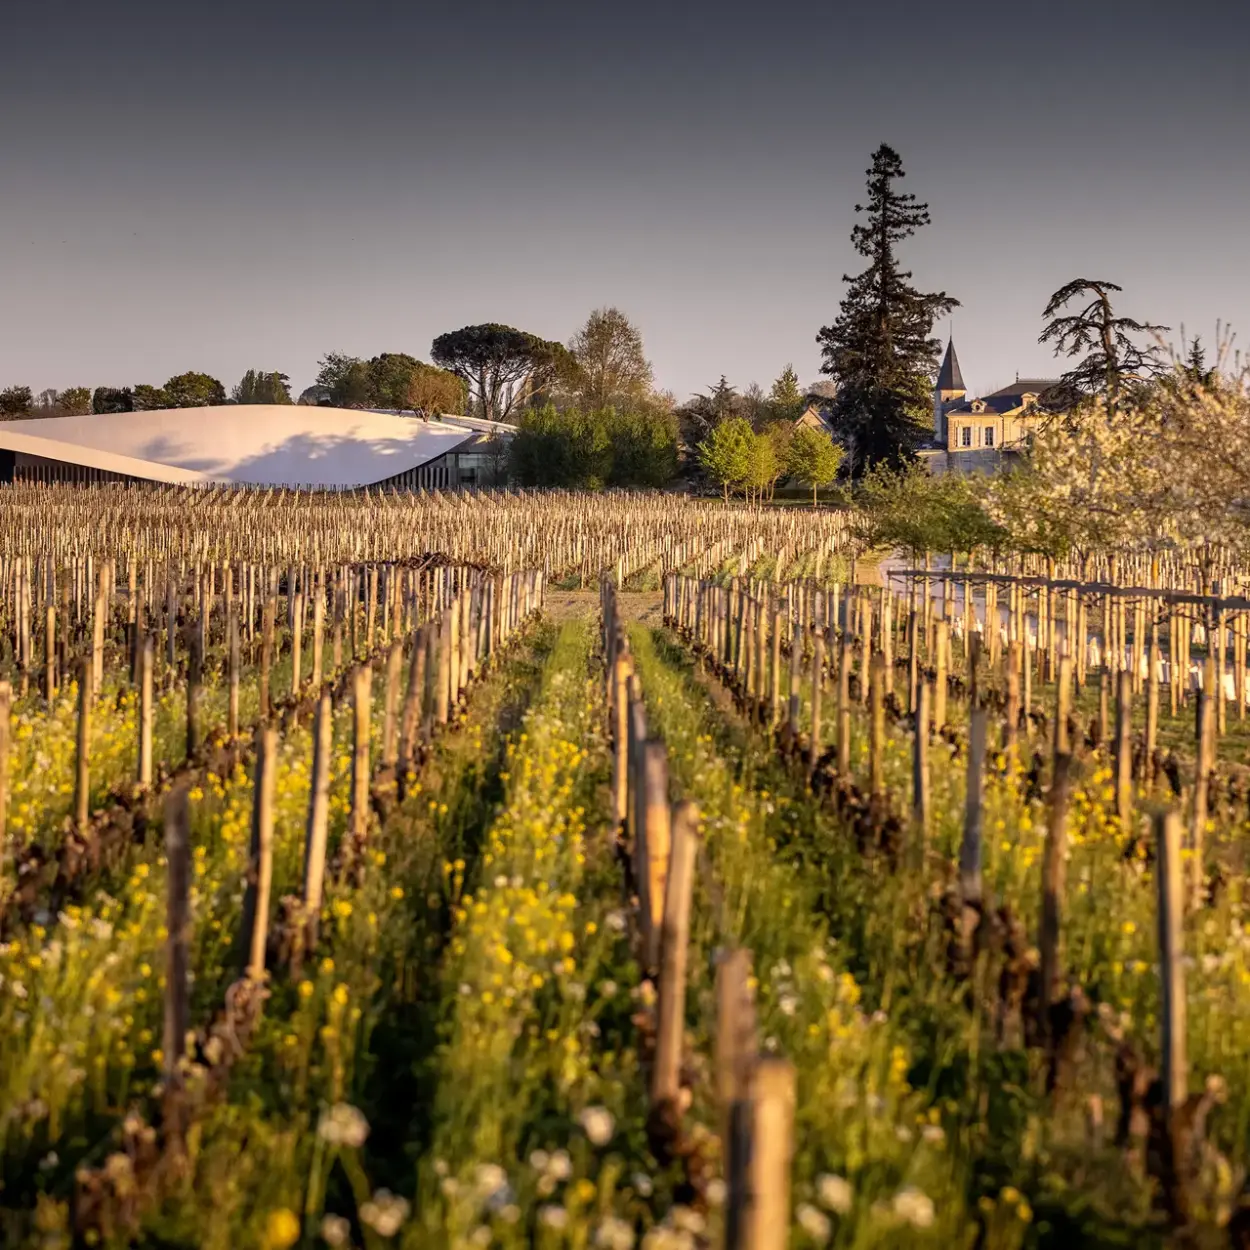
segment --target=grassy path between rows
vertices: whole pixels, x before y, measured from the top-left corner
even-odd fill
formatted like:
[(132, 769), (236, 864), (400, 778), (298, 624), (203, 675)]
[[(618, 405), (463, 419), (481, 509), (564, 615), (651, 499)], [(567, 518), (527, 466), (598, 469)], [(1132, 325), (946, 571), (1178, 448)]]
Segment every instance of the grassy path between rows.
[[(318, 950), (297, 978), (278, 974), (252, 1042), (232, 1071), (228, 1098), (207, 1111), (192, 1130), (183, 1182), (164, 1191), (159, 1207), (145, 1211), (137, 1238), (120, 1231), (113, 1244), (226, 1248), (325, 1245), (327, 1236), (383, 1244), (368, 1218), (378, 1222), (374, 1190), (414, 1198), (414, 1164), (422, 1143), (423, 1066), (437, 1041), (428, 1020), (437, 1008), (440, 961), (463, 873), (499, 800), (506, 738), (536, 692), (555, 632), (540, 624), (475, 687), (452, 732), (440, 736), (413, 792), (369, 838), (362, 881), (328, 882)], [(275, 839), (275, 898), (298, 886), (308, 785), (306, 754), (284, 744)], [(246, 848), (251, 781), (240, 772), (224, 816), (203, 811), (196, 862), (209, 861), (215, 878), (239, 878), (239, 857)], [(219, 897), (200, 896), (196, 932), (228, 958), (230, 918), (237, 905), (241, 886)], [(40, 1228), (64, 1227), (75, 1159), (70, 1156), (46, 1171)], [(331, 805), (332, 837), (346, 828), (348, 751), (338, 734)], [(153, 872), (152, 906), (159, 918), (159, 876)], [(192, 1015), (198, 1025), (212, 1005), (205, 999)], [(124, 1151), (109, 1163), (125, 1171)], [(291, 737), (308, 745), (303, 729)]]
[[(965, 1208), (963, 1169), (946, 1138), (940, 1109), (926, 1091), (914, 1089), (906, 1078), (916, 1059), (907, 1035), (886, 1012), (868, 1005), (857, 959), (831, 936), (829, 863), (815, 849), (837, 836), (831, 820), (806, 798), (779, 760), (756, 748), (747, 730), (722, 711), (698, 682), (685, 653), (667, 632), (634, 627), (630, 639), (647, 706), (649, 730), (668, 744), (671, 790), (698, 803), (703, 817), (705, 858), (695, 899), (689, 1026), (704, 1070), (711, 1061), (714, 1015), (714, 961), (717, 948), (734, 944), (751, 950), (754, 962), (759, 1030), (763, 1047), (793, 1059), (798, 1079), (794, 1167), (795, 1245), (835, 1244), (848, 1246), (971, 1245), (976, 1229)], [(697, 1082), (694, 1114), (710, 1127), (716, 1123), (710, 1080)], [(1017, 1246), (1025, 1224), (1013, 1211), (993, 1246)], [(882, 923), (889, 923), (889, 898), (882, 898)]]

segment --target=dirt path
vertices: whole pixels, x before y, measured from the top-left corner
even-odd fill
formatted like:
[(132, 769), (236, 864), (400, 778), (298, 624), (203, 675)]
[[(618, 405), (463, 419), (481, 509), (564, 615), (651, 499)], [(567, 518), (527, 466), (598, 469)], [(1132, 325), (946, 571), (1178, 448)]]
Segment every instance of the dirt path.
[[(599, 598), (597, 590), (566, 591), (548, 589), (545, 608), (552, 619), (557, 622), (576, 617), (593, 616), (598, 612)], [(617, 601), (623, 617), (626, 621), (637, 621), (650, 625), (661, 624), (663, 605), (662, 591), (618, 592)]]

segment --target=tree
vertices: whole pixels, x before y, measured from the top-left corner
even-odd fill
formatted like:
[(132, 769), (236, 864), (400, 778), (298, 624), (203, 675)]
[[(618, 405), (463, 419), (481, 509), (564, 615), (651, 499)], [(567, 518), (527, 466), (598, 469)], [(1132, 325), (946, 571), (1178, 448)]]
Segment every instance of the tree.
[(839, 440), (854, 449), (857, 470), (880, 459), (896, 465), (912, 459), (916, 447), (928, 432), (932, 407), (931, 384), (941, 343), (931, 336), (934, 320), (959, 304), (943, 292), (923, 293), (911, 285), (912, 272), (900, 270), (897, 246), (930, 221), (928, 206), (894, 187), (905, 174), (898, 153), (883, 143), (872, 156), (866, 205), (856, 205), (856, 212), (866, 214), (866, 222), (854, 226), (851, 239), (857, 251), (871, 261), (868, 268), (856, 277), (843, 276), (847, 287), (836, 323), (822, 328), (817, 336), (823, 355), (822, 371), (836, 380), (839, 388), (831, 410)]
[(568, 489), (601, 490), (607, 483), (612, 467), (611, 437), (601, 414), (585, 413), (575, 408), (559, 410), (549, 403), (540, 409), (524, 408), (519, 415), (517, 431), (513, 438), (509, 458), (509, 474), (521, 485), (535, 487), (559, 487)]
[(84, 415), (92, 412), (92, 397), (90, 388), (79, 386), (67, 388), (58, 395), (58, 406), (65, 415)]
[(138, 384), (133, 389), (133, 410), (138, 411), (160, 410), (176, 406), (164, 388), (155, 387), (149, 384)]
[(1064, 423), (1053, 422), (1035, 434), (1027, 462), (1017, 471), (991, 483), (988, 503), (991, 517), (1009, 533), (1016, 548), (1058, 558), (1073, 554), (1083, 558), (1097, 549), (1124, 546), (1157, 530), (1159, 504), (1168, 476), (1184, 466), (1167, 467), (1159, 445), (1160, 424), (1152, 412), (1142, 409), (1113, 410), (1102, 395), (1071, 412)]
[(418, 363), (415, 358), (406, 353), (383, 353), (367, 361), (368, 382), (366, 406), (403, 411), (407, 410), (409, 389)]
[(35, 401), (37, 407), (45, 410), (60, 409), (60, 393), (54, 388), (47, 388), (40, 392)]
[[(787, 421), (774, 421), (762, 432), (769, 438), (773, 445), (778, 467), (778, 477), (785, 475), (790, 453), (790, 448), (796, 429), (794, 423)], [(769, 483), (768, 492), (769, 501), (773, 498), (777, 478)]]
[(663, 486), (676, 472), (677, 448), (676, 422), (671, 414), (645, 408), (619, 413), (613, 408), (585, 412), (573, 406), (560, 410), (550, 404), (538, 409), (522, 408), (510, 449), (509, 468), (514, 482), (526, 487), (560, 487), (568, 489), (599, 489), (605, 486)]
[(753, 495), (757, 504), (773, 488), (782, 471), (782, 464), (778, 456), (775, 442), (765, 433), (756, 432), (752, 435), (749, 447), (747, 470), (744, 483), (749, 495)]
[(96, 387), (92, 397), (92, 411), (96, 414), (105, 414), (135, 411), (134, 396), (130, 388)]
[(586, 409), (601, 409), (611, 406), (621, 407), (649, 392), (652, 385), (652, 369), (645, 357), (641, 333), (618, 308), (613, 307), (593, 310), (584, 326), (571, 340), (569, 347), (576, 366), (579, 400)]
[[(1052, 343), (1055, 354), (1072, 357), (1087, 353), (1040, 401), (1048, 408), (1064, 411), (1100, 395), (1104, 397), (1111, 414), (1116, 414), (1129, 391), (1139, 391), (1164, 371), (1157, 345), (1142, 347), (1131, 336), (1164, 332), (1169, 328), (1114, 315), (1109, 294), (1123, 289), (1108, 281), (1079, 278), (1064, 285), (1052, 295), (1042, 314), (1048, 323), (1039, 336), (1039, 343)], [(1077, 313), (1061, 315), (1061, 311), (1075, 299), (1093, 296)]]
[(753, 381), (747, 385), (740, 399), (740, 413), (757, 431), (767, 424), (771, 415), (771, 411), (768, 399), (759, 384)]
[(196, 372), (189, 372), (169, 378), (163, 388), (168, 396), (171, 406), (179, 408), (219, 405), (224, 404), (226, 399), (225, 389), (221, 382), (207, 374)]
[(549, 342), (527, 332), (495, 323), (467, 327), (440, 335), (432, 344), (431, 354), (435, 363), (455, 373), (469, 385), (471, 398), (484, 419), (505, 421), (521, 397), (525, 380), (555, 368), (566, 352), (562, 345)]
[(843, 457), (843, 449), (835, 443), (828, 434), (810, 427), (805, 427), (795, 431), (790, 441), (786, 468), (789, 475), (811, 487), (813, 491), (813, 506), (817, 503), (818, 488), (832, 483), (836, 476)]
[(403, 407), (426, 419), (437, 414), (463, 414), (467, 397), (467, 388), (463, 380), (450, 371), (418, 361), (409, 379)]
[(741, 398), (722, 374), (720, 379), (706, 394), (697, 393), (677, 411), (689, 444), (701, 442), (718, 424), (735, 416), (741, 416)]
[(723, 487), (724, 501), (728, 502), (730, 489), (746, 480), (750, 469), (750, 456), (754, 433), (746, 420), (740, 417), (732, 417), (713, 426), (698, 448), (699, 459), (702, 466), (712, 479)]
[(0, 391), (0, 419), (9, 420), (29, 416), (33, 404), (33, 396), (30, 386), (11, 386)]
[(262, 372), (248, 369), (238, 384), (232, 389), (231, 396), (233, 402), (237, 404), (265, 404), (288, 405), (293, 403), (290, 388), (288, 375), (278, 372)]
[(370, 382), (368, 371), (360, 359), (340, 352), (330, 352), (318, 361), (319, 368), (314, 385), (301, 395), (301, 401), (307, 397), (318, 405), (348, 408), (359, 408), (367, 406), (369, 401)]
[(792, 364), (787, 363), (779, 377), (773, 382), (768, 398), (772, 420), (793, 422), (802, 414), (804, 407), (804, 398), (799, 386), (797, 374)]

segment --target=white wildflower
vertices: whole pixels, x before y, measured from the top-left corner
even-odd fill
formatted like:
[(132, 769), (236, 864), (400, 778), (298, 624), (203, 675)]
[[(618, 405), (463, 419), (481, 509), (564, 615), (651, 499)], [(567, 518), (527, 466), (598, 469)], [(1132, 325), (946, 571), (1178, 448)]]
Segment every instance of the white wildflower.
[(815, 1206), (803, 1202), (795, 1209), (796, 1220), (807, 1236), (819, 1244), (823, 1244), (828, 1241), (831, 1231), (831, 1225), (827, 1216)]
[(708, 1204), (713, 1207), (719, 1207), (723, 1205), (727, 1194), (727, 1184), (722, 1178), (713, 1178), (707, 1183), (705, 1194)]
[(328, 1214), (322, 1218), (320, 1229), (322, 1239), (331, 1247), (339, 1247), (348, 1246), (350, 1239), (350, 1222), (340, 1215)]
[(635, 1235), (633, 1229), (626, 1221), (614, 1216), (606, 1216), (596, 1229), (593, 1244), (606, 1250), (631, 1250), (635, 1242)]
[(538, 1217), (541, 1223), (550, 1228), (558, 1230), (564, 1229), (568, 1223), (568, 1212), (564, 1207), (551, 1204), (539, 1208)]
[(507, 1174), (500, 1165), (493, 1163), (479, 1163), (476, 1168), (474, 1180), (474, 1188), (477, 1195), (481, 1198), (489, 1198), (507, 1185)]
[(894, 1215), (918, 1229), (926, 1229), (932, 1226), (935, 1216), (934, 1204), (928, 1196), (914, 1187), (908, 1186), (901, 1189), (895, 1194), (892, 1204)]
[(671, 1216), (672, 1224), (675, 1229), (697, 1235), (704, 1231), (706, 1224), (704, 1216), (692, 1208), (682, 1205), (672, 1207)]
[(853, 1190), (849, 1181), (841, 1175), (825, 1173), (817, 1177), (816, 1190), (818, 1201), (828, 1210), (840, 1215), (845, 1215), (850, 1211), (853, 1204)]
[(410, 1213), (409, 1203), (403, 1197), (392, 1194), (389, 1190), (379, 1189), (370, 1200), (365, 1202), (360, 1209), (360, 1217), (362, 1222), (381, 1236), (389, 1238), (396, 1234)]
[(591, 1143), (597, 1147), (603, 1147), (611, 1140), (615, 1130), (615, 1122), (611, 1113), (603, 1106), (593, 1106), (584, 1109), (578, 1117), (580, 1125)]
[(330, 1144), (357, 1148), (364, 1144), (369, 1132), (369, 1125), (363, 1114), (355, 1107), (345, 1103), (338, 1103), (321, 1115), (318, 1125), (318, 1135)]

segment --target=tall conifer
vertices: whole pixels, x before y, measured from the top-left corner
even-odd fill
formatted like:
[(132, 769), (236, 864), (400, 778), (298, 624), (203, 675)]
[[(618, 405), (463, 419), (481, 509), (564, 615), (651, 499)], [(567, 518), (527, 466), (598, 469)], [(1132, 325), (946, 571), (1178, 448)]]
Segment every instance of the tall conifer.
[(943, 292), (923, 293), (911, 285), (912, 272), (900, 269), (897, 246), (930, 221), (928, 206), (894, 187), (905, 174), (898, 152), (883, 143), (874, 153), (872, 167), (867, 171), (868, 203), (855, 207), (866, 219), (853, 227), (852, 241), (857, 251), (871, 261), (868, 268), (856, 277), (843, 275), (848, 286), (835, 324), (822, 328), (817, 337), (823, 356), (822, 371), (836, 379), (839, 389), (831, 411), (838, 438), (846, 446), (853, 474), (858, 477), (868, 465), (883, 461), (895, 466), (911, 459), (917, 446), (931, 433), (932, 383), (941, 342), (932, 337), (933, 322), (960, 303)]

